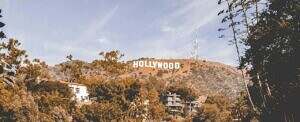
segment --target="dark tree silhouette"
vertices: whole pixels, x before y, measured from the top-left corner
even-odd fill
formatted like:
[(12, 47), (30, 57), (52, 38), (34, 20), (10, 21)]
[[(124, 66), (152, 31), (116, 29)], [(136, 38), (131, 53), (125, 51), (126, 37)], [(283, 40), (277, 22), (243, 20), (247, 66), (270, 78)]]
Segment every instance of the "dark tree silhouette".
[[(3, 31), (0, 31), (0, 39), (2, 39), (6, 37)], [(6, 25), (4, 23), (0, 21), (0, 29)], [(2, 18), (2, 15), (1, 14), (2, 10), (0, 8), (0, 18)]]
[[(241, 3), (237, 0), (226, 0), (228, 3), (228, 10), (219, 13), (229, 13), (229, 16), (225, 16), (222, 22), (226, 22), (227, 20), (234, 19), (235, 21), (229, 23), (229, 27), (234, 25), (243, 32), (232, 30), (234, 35), (239, 35), (234, 41), (239, 40), (245, 48), (245, 54), (241, 57), (240, 68), (247, 68), (251, 78), (253, 85), (249, 87), (250, 94), (258, 114), (261, 121), (299, 121), (300, 111), (297, 107), (299, 102), (300, 92), (300, 83), (299, 79), (300, 71), (300, 6), (300, 0), (268, 0), (263, 3), (256, 0), (241, 0)], [(267, 5), (260, 9), (259, 4)], [(235, 11), (231, 15), (230, 11)], [(242, 31), (246, 29), (246, 34)], [(240, 17), (239, 12), (243, 13)], [(248, 4), (240, 4), (244, 2)]]
[(65, 57), (70, 61), (74, 60), (73, 59), (73, 56), (71, 54)]

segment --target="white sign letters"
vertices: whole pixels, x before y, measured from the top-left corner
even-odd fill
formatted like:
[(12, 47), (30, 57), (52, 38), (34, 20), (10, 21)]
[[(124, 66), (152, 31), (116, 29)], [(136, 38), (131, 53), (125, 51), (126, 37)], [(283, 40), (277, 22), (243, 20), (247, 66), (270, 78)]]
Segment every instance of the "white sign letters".
[(167, 62), (151, 61), (133, 61), (133, 66), (134, 68), (143, 67), (153, 68), (168, 69), (179, 69), (180, 67), (180, 63), (178, 62)]

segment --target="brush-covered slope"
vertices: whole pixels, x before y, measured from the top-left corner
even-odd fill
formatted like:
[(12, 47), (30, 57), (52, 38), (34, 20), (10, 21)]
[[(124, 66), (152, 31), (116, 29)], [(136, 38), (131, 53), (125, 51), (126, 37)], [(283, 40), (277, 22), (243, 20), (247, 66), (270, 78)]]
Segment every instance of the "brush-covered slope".
[[(96, 62), (88, 63), (81, 61), (73, 61), (65, 62), (61, 64), (48, 68), (53, 78), (57, 80), (67, 80), (71, 75), (67, 72), (62, 72), (66, 65), (70, 65), (75, 66), (75, 70), (79, 68), (83, 75), (88, 78), (92, 77), (96, 80), (99, 79), (104, 80), (113, 79), (113, 77), (122, 78), (126, 78), (130, 77), (146, 81), (150, 79), (154, 79), (165, 87), (173, 85), (177, 85), (186, 86), (197, 91), (201, 95), (207, 95), (220, 93), (230, 97), (234, 99), (238, 96), (240, 92), (244, 90), (243, 78), (240, 72), (235, 68), (231, 66), (220, 63), (203, 60), (177, 59), (151, 59), (147, 58), (138, 60), (144, 60), (166, 62), (180, 62), (180, 69), (168, 70), (161, 69), (157, 68), (147, 68), (143, 67), (135, 68), (133, 66), (133, 61), (126, 62), (124, 66), (126, 69), (116, 75), (116, 74), (108, 72), (106, 68), (100, 65), (96, 65)], [(158, 87), (162, 85), (158, 85)]]

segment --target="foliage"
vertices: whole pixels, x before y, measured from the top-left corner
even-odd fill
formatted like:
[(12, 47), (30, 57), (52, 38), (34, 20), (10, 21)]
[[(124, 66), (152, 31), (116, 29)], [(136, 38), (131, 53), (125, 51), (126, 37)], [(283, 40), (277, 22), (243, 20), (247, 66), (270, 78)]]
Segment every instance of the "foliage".
[(262, 113), (262, 120), (270, 121), (287, 118), (293, 120), (299, 111), (293, 107), (297, 106), (299, 94), (300, 87), (299, 80), (299, 70), (300, 66), (299, 64), (300, 34), (300, 14), (299, 16), (300, 9), (300, 5), (299, 1), (291, 0), (282, 1), (278, 0), (275, 0), (270, 2), (269, 9), (263, 12), (262, 13), (256, 25), (252, 26), (250, 29), (251, 36), (245, 41), (245, 45), (249, 46), (250, 48), (246, 50), (245, 56), (243, 58), (242, 67), (247, 66), (251, 66), (249, 73), (254, 81), (253, 93), (259, 93), (256, 98), (256, 105)]
[(4, 84), (0, 84), (0, 120), (7, 121), (31, 121), (46, 120), (44, 121), (64, 120), (68, 119), (71, 108), (74, 108), (74, 102), (71, 101), (72, 94), (67, 86), (60, 83), (52, 82), (43, 82), (30, 86), (26, 91), (26, 87), (21, 84), (15, 85), (12, 87)]
[(70, 82), (81, 82), (79, 81), (84, 80), (83, 73), (82, 69), (83, 69), (84, 62), (79, 60), (72, 60), (67, 62), (59, 65), (61, 65), (61, 70), (64, 74), (68, 76), (68, 77), (67, 81)]
[(5, 87), (3, 83), (2, 85), (0, 82), (0, 121), (37, 121), (39, 116), (38, 108), (34, 101), (33, 97), (25, 90), (21, 87), (18, 87), (16, 86), (12, 88), (13, 87)]
[[(131, 102), (136, 98), (139, 92), (140, 87), (135, 80), (131, 79), (124, 79), (122, 80), (105, 82), (100, 84), (94, 84), (90, 89), (90, 96), (91, 98), (95, 97), (96, 98), (96, 102), (90, 106), (88, 106), (92, 108), (96, 110), (91, 110), (97, 113), (99, 112), (103, 114), (100, 115), (92, 114), (85, 115), (89, 118), (93, 118), (94, 117), (98, 120), (103, 120), (119, 119), (115, 117), (123, 117), (125, 116), (125, 112), (127, 111), (129, 107)], [(110, 111), (105, 110), (109, 108), (105, 107), (112, 107), (109, 109), (113, 109)], [(109, 114), (105, 114), (104, 111), (110, 112)]]
[(232, 113), (235, 118), (239, 119), (244, 122), (248, 122), (252, 120), (257, 116), (255, 112), (255, 110), (254, 112), (252, 108), (251, 110), (251, 106), (247, 97), (246, 93), (242, 92), (241, 92), (240, 96), (239, 96), (234, 105), (232, 109)]
[(84, 114), (84, 119), (97, 121), (98, 120), (118, 120), (122, 119), (122, 120), (131, 118), (132, 119), (160, 119), (164, 114), (164, 109), (163, 105), (159, 102), (159, 94), (156, 90), (152, 88), (149, 92), (145, 86), (135, 79), (130, 78), (128, 79), (123, 79), (115, 81), (104, 82), (97, 84), (91, 85), (90, 92), (90, 96), (97, 98), (95, 102), (91, 105), (84, 106), (80, 111)]
[(146, 119), (155, 120), (159, 120), (163, 118), (166, 114), (164, 105), (161, 102), (159, 98), (159, 94), (156, 90), (152, 88), (153, 89), (146, 90), (144, 86), (143, 88), (141, 88), (139, 95), (133, 102), (130, 107), (129, 112), (129, 116), (133, 118)]
[(0, 43), (0, 57), (2, 61), (6, 62), (6, 63), (11, 65), (11, 66), (16, 68), (16, 70), (20, 68), (21, 65), (20, 64), (25, 60), (23, 59), (27, 58), (26, 51), (19, 48), (19, 47), (21, 44), (18, 40), (14, 39), (10, 39), (6, 42), (4, 42)]
[[(299, 65), (300, 25), (300, 4), (298, 0), (277, 0), (255, 1), (247, 0), (237, 1), (224, 0), (226, 1), (219, 1), (228, 4), (228, 11), (224, 11), (219, 13), (229, 13), (224, 18), (224, 22), (230, 19), (229, 27), (233, 28), (233, 34), (235, 37), (234, 41), (242, 42), (243, 46), (246, 47), (245, 51), (245, 55), (240, 58), (240, 68), (247, 68), (252, 80), (253, 84), (250, 88), (250, 92), (253, 100), (254, 108), (257, 112), (261, 121), (297, 121), (300, 111), (294, 107), (300, 102), (298, 100), (300, 87), (299, 82)], [(243, 33), (234, 30), (241, 29)], [(240, 16), (245, 19), (240, 20)]]
[(222, 95), (215, 95), (213, 96), (209, 96), (206, 101), (202, 106), (202, 108), (197, 117), (195, 118), (198, 118), (198, 121), (202, 121), (225, 122), (231, 122), (233, 118), (232, 117), (230, 100), (226, 97)]
[(122, 118), (123, 117), (122, 113), (121, 106), (118, 106), (118, 103), (105, 101), (101, 101), (103, 102), (96, 102), (90, 105), (84, 106), (81, 109), (81, 111), (84, 111), (86, 120), (95, 121), (108, 120), (106, 121), (113, 120), (117, 120)]
[(198, 93), (194, 92), (197, 90), (193, 90), (193, 89), (186, 86), (170, 86), (167, 91), (172, 92), (170, 93), (175, 93), (179, 95), (180, 95), (181, 98), (185, 101), (193, 101), (197, 99), (198, 95)]
[(152, 119), (159, 119), (163, 118), (166, 114), (165, 112), (165, 108), (161, 101), (159, 101), (159, 92), (157, 92), (157, 91), (153, 89), (149, 91), (147, 95), (147, 100), (149, 100), (149, 118)]
[(32, 82), (38, 82), (38, 80), (43, 79), (50, 79), (49, 71), (47, 69), (48, 67), (46, 63), (41, 61), (38, 59), (34, 59), (32, 62), (28, 60), (25, 62), (24, 63), (22, 67), (21, 66), (17, 73), (18, 76), (23, 76), (24, 78), (25, 83)]
[(106, 71), (112, 75), (118, 75), (125, 72), (126, 71), (128, 66), (124, 63), (119, 61), (124, 55), (122, 54), (118, 51), (110, 51), (108, 52), (100, 52), (99, 55), (103, 58), (100, 60), (94, 60), (92, 63), (93, 67), (98, 68), (103, 68), (105, 72)]

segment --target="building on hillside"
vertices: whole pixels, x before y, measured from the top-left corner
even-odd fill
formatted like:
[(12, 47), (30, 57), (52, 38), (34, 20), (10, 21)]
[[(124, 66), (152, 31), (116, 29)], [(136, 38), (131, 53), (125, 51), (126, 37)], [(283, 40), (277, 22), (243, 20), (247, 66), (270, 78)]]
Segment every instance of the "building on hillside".
[(194, 101), (187, 101), (185, 104), (185, 109), (184, 109), (187, 114), (192, 115), (198, 112), (198, 109), (202, 106), (203, 102), (204, 104), (207, 98), (207, 96), (203, 95), (201, 96), (199, 96), (198, 99), (197, 99)]
[(189, 101), (187, 102), (186, 103), (186, 109), (189, 114), (196, 113), (197, 112), (197, 108), (201, 107), (199, 106), (199, 102), (197, 101)]
[(199, 108), (200, 108), (202, 104), (206, 101), (207, 97), (208, 96), (199, 96), (199, 98), (197, 100), (193, 101), (184, 101), (180, 99), (180, 95), (179, 95), (175, 93), (168, 92), (168, 94), (166, 96), (166, 103), (167, 111), (172, 114), (175, 115), (189, 114), (189, 115), (197, 113)]
[(167, 111), (174, 115), (178, 114), (182, 114), (183, 113), (183, 109), (184, 105), (183, 106), (182, 102), (180, 98), (180, 95), (178, 95), (175, 93), (168, 92), (166, 101), (167, 103), (166, 102)]
[(74, 98), (78, 103), (83, 103), (88, 102), (90, 101), (89, 96), (88, 89), (87, 91), (87, 86), (83, 85), (84, 84), (72, 83), (68, 83), (68, 85), (74, 94), (75, 95)]

